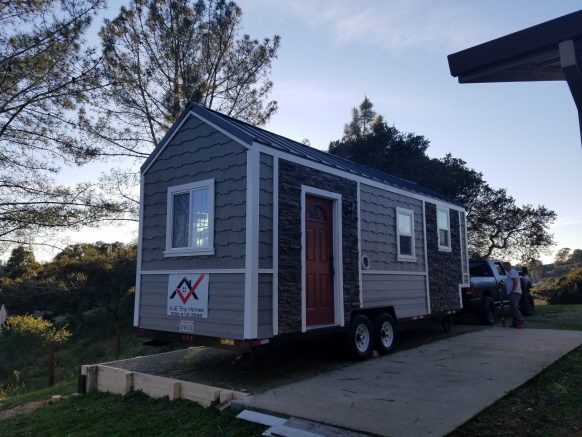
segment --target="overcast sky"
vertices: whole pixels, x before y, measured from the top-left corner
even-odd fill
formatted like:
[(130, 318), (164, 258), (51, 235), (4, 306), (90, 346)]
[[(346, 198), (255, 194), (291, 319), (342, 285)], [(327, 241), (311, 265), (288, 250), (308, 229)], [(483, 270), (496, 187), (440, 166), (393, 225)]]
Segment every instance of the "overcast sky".
[[(341, 137), (343, 126), (350, 118), (351, 108), (360, 103), (365, 95), (374, 103), (376, 111), (400, 130), (424, 135), (432, 142), (427, 154), (433, 157), (441, 157), (448, 153), (465, 160), (469, 166), (483, 173), (486, 180), (494, 187), (506, 187), (519, 203), (543, 204), (557, 212), (558, 219), (552, 230), (558, 243), (556, 247), (582, 248), (582, 152), (576, 110), (566, 83), (472, 84), (459, 85), (449, 72), (446, 55), (574, 11), (581, 6), (574, 1), (413, 0), (356, 1), (342, 0), (238, 0), (244, 14), (243, 31), (256, 39), (279, 34), (282, 38), (281, 50), (273, 65), (274, 99), (278, 101), (279, 111), (265, 128), (296, 140), (308, 138), (314, 147), (326, 149), (330, 141)], [(134, 229), (85, 231), (71, 235), (74, 241), (130, 239), (135, 236)], [(117, 10), (121, 2), (110, 2), (110, 9)]]

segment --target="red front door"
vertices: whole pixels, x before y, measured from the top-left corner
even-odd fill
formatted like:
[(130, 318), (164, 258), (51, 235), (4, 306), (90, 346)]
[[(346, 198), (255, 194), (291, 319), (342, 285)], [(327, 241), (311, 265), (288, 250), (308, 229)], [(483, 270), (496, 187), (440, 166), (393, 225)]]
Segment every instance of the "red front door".
[(305, 240), (306, 248), (305, 252), (306, 278), (306, 322), (307, 326), (330, 324), (334, 323), (334, 296), (333, 273), (333, 234), (332, 211), (332, 200), (311, 196), (306, 196), (305, 205)]

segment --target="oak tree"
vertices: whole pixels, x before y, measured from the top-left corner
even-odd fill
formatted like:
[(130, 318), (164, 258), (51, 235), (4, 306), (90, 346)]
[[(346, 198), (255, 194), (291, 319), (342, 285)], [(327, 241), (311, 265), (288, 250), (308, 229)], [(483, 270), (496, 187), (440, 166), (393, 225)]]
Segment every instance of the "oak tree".
[(489, 257), (494, 256), (516, 257), (523, 260), (531, 260), (554, 244), (553, 236), (549, 232), (549, 225), (556, 219), (556, 214), (544, 206), (518, 205), (505, 189), (494, 189), (487, 184), (482, 174), (468, 167), (465, 161), (448, 154), (441, 159), (430, 158), (426, 153), (430, 143), (424, 136), (400, 131), (384, 121), (383, 117), (376, 113), (370, 100), (366, 97), (359, 107), (352, 110), (352, 121), (345, 125), (343, 138), (330, 143), (329, 152), (382, 171), (423, 185), (464, 205), (467, 212), (469, 250), (473, 256)]

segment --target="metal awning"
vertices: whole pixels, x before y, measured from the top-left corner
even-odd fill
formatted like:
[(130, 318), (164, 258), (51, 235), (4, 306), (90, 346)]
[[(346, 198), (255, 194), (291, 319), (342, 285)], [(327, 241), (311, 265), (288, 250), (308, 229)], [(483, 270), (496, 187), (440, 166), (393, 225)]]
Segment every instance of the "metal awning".
[(578, 111), (580, 127), (582, 135), (582, 75), (579, 59), (582, 59), (582, 10), (581, 10), (496, 39), (447, 56), (451, 75), (458, 78), (459, 83), (482, 83), (536, 81), (556, 81), (565, 80), (568, 84)]

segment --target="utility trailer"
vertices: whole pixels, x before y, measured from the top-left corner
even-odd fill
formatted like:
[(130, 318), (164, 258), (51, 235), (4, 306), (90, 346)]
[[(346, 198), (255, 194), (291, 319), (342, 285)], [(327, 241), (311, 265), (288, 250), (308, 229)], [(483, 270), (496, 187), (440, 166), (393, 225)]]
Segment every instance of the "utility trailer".
[(398, 328), (409, 322), (432, 317), (445, 317), (462, 309), (461, 288), (469, 286), (466, 216), (463, 206), (419, 185), (327, 153), (215, 112), (191, 102), (141, 168), (140, 215), (134, 322), (140, 333), (153, 339), (248, 348), (307, 335), (337, 331), (346, 331), (350, 348), (356, 356), (367, 357), (374, 348), (382, 353), (393, 349)]

